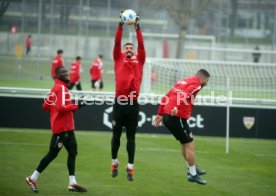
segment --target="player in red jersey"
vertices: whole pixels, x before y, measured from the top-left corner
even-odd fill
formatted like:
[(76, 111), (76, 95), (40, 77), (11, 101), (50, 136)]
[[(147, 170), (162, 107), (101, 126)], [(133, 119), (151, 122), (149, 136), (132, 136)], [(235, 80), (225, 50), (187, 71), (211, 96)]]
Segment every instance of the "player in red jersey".
[(25, 45), (26, 45), (26, 55), (28, 55), (31, 50), (32, 41), (31, 36), (32, 35), (28, 35), (28, 37), (27, 37)]
[(63, 50), (59, 49), (57, 52), (57, 56), (54, 57), (52, 62), (51, 75), (54, 80), (55, 78), (55, 72), (56, 68), (60, 66), (64, 66), (64, 63), (62, 58), (63, 52)]
[(188, 165), (188, 180), (191, 182), (196, 182), (205, 185), (206, 181), (202, 180), (199, 176), (204, 174), (207, 172), (197, 169), (195, 165), (195, 154), (193, 138), (192, 132), (189, 130), (189, 126), (187, 122), (191, 115), (192, 110), (194, 105), (194, 100), (197, 94), (203, 87), (207, 85), (210, 75), (206, 70), (202, 69), (197, 72), (195, 76), (181, 80), (175, 84), (175, 86), (162, 98), (161, 103), (158, 110), (158, 114), (154, 120), (153, 125), (157, 127), (163, 121), (164, 124), (181, 144), (182, 154)]
[(50, 113), (50, 120), (52, 135), (50, 146), (48, 153), (42, 158), (38, 166), (31, 176), (27, 177), (26, 181), (29, 186), (34, 192), (38, 192), (36, 184), (39, 177), (42, 172), (51, 162), (55, 159), (62, 148), (64, 146), (68, 153), (67, 165), (69, 173), (69, 185), (68, 187), (69, 191), (86, 192), (87, 190), (77, 184), (75, 176), (75, 161), (77, 154), (77, 145), (76, 138), (74, 132), (75, 127), (74, 122), (74, 118), (73, 114), (76, 110), (85, 105), (83, 102), (79, 102), (79, 104), (73, 104), (70, 97), (67, 87), (69, 80), (68, 71), (63, 67), (57, 67), (55, 73), (56, 77), (54, 86), (44, 102), (42, 108)]
[(103, 89), (103, 83), (102, 74), (103, 62), (102, 64), (103, 55), (101, 54), (99, 54), (97, 59), (95, 59), (92, 63), (92, 65), (90, 69), (91, 81), (91, 86), (94, 91), (95, 89), (96, 91), (97, 87), (101, 90)]
[(122, 127), (125, 126), (126, 130), (127, 141), (128, 163), (126, 168), (127, 172), (127, 178), (129, 181), (133, 181), (134, 169), (135, 142), (135, 138), (136, 130), (138, 125), (139, 109), (139, 105), (137, 101), (139, 94), (143, 71), (143, 66), (145, 62), (146, 55), (144, 47), (142, 32), (139, 25), (139, 17), (137, 17), (134, 26), (136, 32), (138, 45), (138, 53), (135, 52), (134, 45), (131, 43), (126, 43), (121, 49), (121, 43), (123, 28), (123, 24), (124, 23), (120, 22), (116, 32), (115, 43), (113, 53), (115, 75), (116, 87), (115, 102), (113, 108), (113, 133), (111, 145), (112, 160), (111, 173), (114, 178), (118, 175), (118, 162), (117, 158), (118, 152), (120, 145), (120, 139), (122, 131)]
[(79, 56), (77, 56), (75, 61), (71, 63), (70, 72), (69, 70), (70, 83), (68, 87), (69, 90), (73, 89), (73, 88), (76, 84), (76, 89), (78, 90), (82, 90), (80, 78), (81, 66), (81, 57)]

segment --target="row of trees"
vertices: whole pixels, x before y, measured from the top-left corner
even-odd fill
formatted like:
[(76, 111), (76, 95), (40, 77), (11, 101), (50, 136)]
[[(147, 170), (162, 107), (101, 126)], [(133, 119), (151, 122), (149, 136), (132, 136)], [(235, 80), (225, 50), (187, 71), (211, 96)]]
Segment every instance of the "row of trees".
[[(165, 9), (172, 18), (175, 23), (179, 28), (179, 37), (176, 55), (176, 58), (182, 58), (184, 46), (184, 42), (188, 27), (192, 19), (203, 9), (207, 6), (212, 5), (212, 0), (170, 0), (172, 1), (164, 0), (155, 0), (151, 1), (145, 0), (140, 0), (139, 4), (149, 5), (151, 9), (157, 11), (161, 9)], [(62, 29), (68, 25), (69, 17), (74, 6), (74, 5), (78, 6), (80, 2), (76, 1), (66, 1), (66, 3), (62, 1), (55, 1), (56, 3), (60, 3), (59, 10), (60, 8), (60, 28)], [(230, 25), (231, 33), (233, 36), (236, 25), (236, 21), (238, 5), (238, 0), (231, 0), (231, 5), (232, 11), (230, 19)], [(0, 2), (0, 21), (11, 4), (14, 3), (22, 3), (22, 0), (15, 0), (3, 1)], [(50, 12), (50, 6), (45, 5), (50, 4), (54, 1), (47, 1), (43, 0), (45, 1), (41, 1), (42, 5), (42, 15), (40, 16), (45, 20), (46, 14)]]

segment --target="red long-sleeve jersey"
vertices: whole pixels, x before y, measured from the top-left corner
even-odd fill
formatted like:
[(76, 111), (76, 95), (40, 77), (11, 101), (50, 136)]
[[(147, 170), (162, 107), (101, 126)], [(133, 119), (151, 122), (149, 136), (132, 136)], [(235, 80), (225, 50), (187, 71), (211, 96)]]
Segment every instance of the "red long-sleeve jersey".
[(32, 41), (30, 37), (29, 36), (26, 40), (26, 48), (30, 48), (31, 46)]
[(57, 55), (57, 56), (53, 58), (52, 65), (51, 74), (53, 79), (55, 79), (55, 72), (56, 68), (60, 66), (64, 66), (63, 60), (61, 56), (59, 55)]
[(69, 73), (70, 81), (72, 83), (76, 83), (80, 81), (80, 77), (81, 65), (79, 61), (76, 61), (72, 62)]
[(91, 80), (101, 80), (102, 78), (102, 67), (103, 65), (101, 61), (97, 59), (96, 60), (92, 62), (92, 65), (90, 69)]
[(171, 110), (175, 108), (175, 106), (178, 110), (178, 113), (174, 116), (176, 116), (187, 119), (191, 116), (191, 113), (194, 105), (194, 101), (197, 94), (200, 90), (201, 89), (201, 85), (200, 80), (198, 76), (194, 76), (189, 78), (183, 79), (177, 82), (173, 88), (162, 98), (161, 103), (158, 110), (158, 115), (168, 114), (171, 115)]
[(113, 52), (114, 66), (116, 86), (116, 97), (123, 96), (127, 96), (130, 100), (130, 94), (134, 95), (133, 100), (137, 100), (139, 95), (142, 78), (143, 70), (143, 66), (145, 62), (146, 54), (145, 52), (143, 38), (141, 30), (139, 29), (136, 30), (137, 39), (138, 45), (138, 50), (137, 48), (138, 53), (133, 56), (133, 58), (127, 58), (126, 54), (122, 53), (121, 46), (122, 33), (123, 31), (122, 27), (118, 27), (116, 32), (115, 43)]
[(45, 100), (41, 108), (49, 112), (50, 112), (50, 121), (51, 129), (53, 134), (56, 134), (69, 131), (75, 129), (73, 112), (77, 110), (78, 109), (78, 105), (72, 103), (71, 98), (68, 91), (67, 84), (60, 80), (56, 79), (55, 82), (54, 86), (51, 90), (51, 92)]

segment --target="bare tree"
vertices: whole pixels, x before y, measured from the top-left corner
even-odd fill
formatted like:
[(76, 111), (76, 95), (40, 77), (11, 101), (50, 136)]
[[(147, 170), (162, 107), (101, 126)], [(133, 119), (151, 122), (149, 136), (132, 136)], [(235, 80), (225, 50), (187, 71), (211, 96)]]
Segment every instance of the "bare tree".
[(212, 1), (213, 0), (158, 0), (152, 1), (144, 0), (140, 0), (141, 3), (146, 4), (149, 8), (149, 6), (154, 9), (165, 9), (168, 13), (173, 19), (175, 23), (179, 26), (179, 36), (176, 54), (176, 58), (182, 58), (183, 56), (184, 42), (185, 42), (184, 38), (185, 38), (188, 27), (191, 21), (202, 8)]
[(192, 4), (190, 0), (169, 1), (163, 0), (162, 4), (167, 11), (172, 17), (174, 21), (179, 27), (179, 37), (176, 54), (176, 58), (183, 58), (184, 42), (187, 31), (187, 29), (191, 21), (202, 8), (209, 3), (210, 3), (210, 0), (201, 0), (193, 1), (194, 3), (193, 2)]
[(63, 2), (65, 3), (61, 4), (60, 11), (60, 23), (61, 29), (64, 29), (68, 27), (69, 19), (69, 17), (71, 13), (72, 7), (73, 9), (74, 4), (72, 4), (65, 2), (67, 3)]
[(237, 16), (238, 4), (238, 0), (231, 0), (231, 7), (232, 11), (230, 19), (230, 31), (232, 37), (234, 34), (237, 22)]
[(0, 18), (1, 20), (4, 15), (10, 4), (10, 2), (8, 1), (1, 1), (0, 6)]

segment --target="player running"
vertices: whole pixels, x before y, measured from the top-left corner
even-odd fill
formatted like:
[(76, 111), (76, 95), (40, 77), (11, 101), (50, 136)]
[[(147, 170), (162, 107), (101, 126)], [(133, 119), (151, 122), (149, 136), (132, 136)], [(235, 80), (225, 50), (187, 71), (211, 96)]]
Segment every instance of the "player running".
[(43, 157), (38, 166), (31, 176), (27, 177), (26, 181), (29, 186), (34, 192), (39, 192), (36, 184), (39, 177), (42, 172), (51, 162), (55, 159), (62, 148), (64, 146), (68, 153), (67, 165), (69, 173), (69, 183), (68, 187), (69, 191), (82, 192), (87, 192), (86, 189), (78, 185), (75, 176), (75, 161), (77, 154), (77, 145), (76, 138), (74, 133), (74, 129), (75, 129), (73, 112), (74, 112), (85, 104), (81, 102), (77, 105), (72, 103), (70, 96), (68, 92), (67, 86), (69, 82), (68, 71), (63, 67), (57, 67), (55, 73), (55, 84), (51, 91), (51, 92), (45, 100), (42, 108), (50, 113), (50, 120), (51, 124), (52, 136), (50, 144), (49, 152)]
[(73, 89), (73, 88), (76, 84), (76, 89), (80, 91), (82, 90), (80, 78), (81, 66), (81, 57), (79, 56), (77, 56), (75, 61), (74, 62), (73, 61), (71, 65), (69, 74), (70, 78), (70, 85), (68, 87), (69, 90)]
[(195, 163), (195, 152), (192, 132), (189, 130), (189, 126), (187, 122), (191, 114), (193, 108), (194, 100), (197, 94), (203, 87), (207, 85), (210, 75), (206, 70), (202, 69), (197, 72), (195, 76), (178, 81), (172, 89), (162, 98), (161, 103), (158, 110), (158, 114), (154, 120), (153, 124), (155, 127), (159, 126), (162, 121), (178, 141), (180, 142), (181, 146), (182, 154), (187, 163), (188, 167), (188, 181), (192, 182), (196, 182), (203, 185), (208, 184), (198, 176), (207, 173), (196, 168)]
[(126, 168), (127, 174), (127, 178), (129, 181), (133, 181), (134, 172), (135, 138), (136, 130), (138, 125), (139, 107), (137, 100), (139, 95), (144, 63), (146, 57), (143, 40), (142, 32), (139, 25), (139, 18), (137, 17), (134, 26), (136, 32), (138, 44), (138, 54), (135, 53), (134, 45), (131, 43), (125, 43), (122, 50), (121, 45), (123, 26), (123, 22), (119, 22), (119, 26), (118, 26), (115, 39), (115, 43), (113, 53), (115, 76), (116, 85), (116, 89), (115, 102), (113, 108), (113, 134), (111, 143), (112, 161), (111, 171), (114, 178), (118, 175), (118, 167), (119, 163), (117, 159), (118, 152), (120, 145), (120, 139), (122, 131), (122, 127), (125, 126), (126, 130), (127, 144), (126, 146), (128, 154), (128, 163)]
[(62, 58), (63, 52), (63, 50), (59, 49), (57, 52), (57, 56), (54, 57), (52, 62), (51, 75), (54, 80), (55, 78), (55, 71), (57, 67), (64, 66), (64, 63)]

